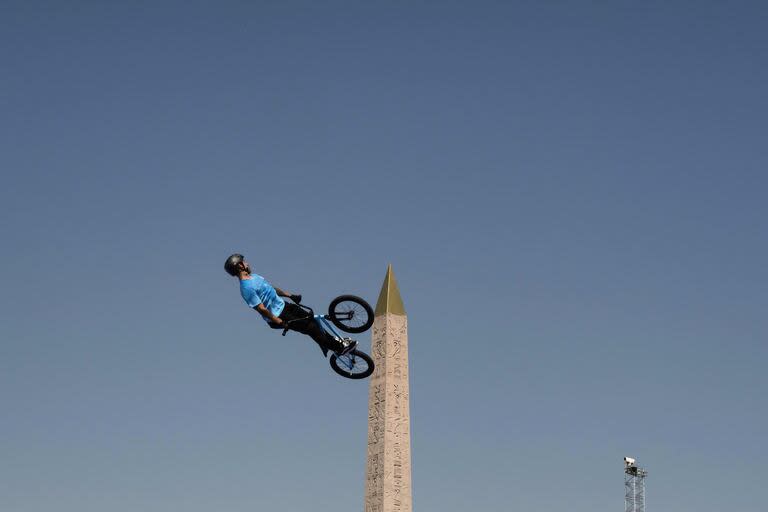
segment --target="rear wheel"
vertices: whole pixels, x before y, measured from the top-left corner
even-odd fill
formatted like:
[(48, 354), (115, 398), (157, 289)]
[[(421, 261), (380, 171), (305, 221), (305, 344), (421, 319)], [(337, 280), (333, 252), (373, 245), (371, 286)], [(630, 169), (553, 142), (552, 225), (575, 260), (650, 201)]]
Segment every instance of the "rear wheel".
[(329, 317), (335, 326), (344, 331), (350, 333), (361, 333), (367, 330), (373, 325), (374, 315), (372, 308), (364, 299), (353, 295), (343, 295), (333, 299), (329, 306)]
[(344, 377), (352, 379), (362, 379), (368, 377), (373, 373), (375, 365), (371, 357), (365, 353), (357, 350), (353, 350), (347, 354), (341, 355), (333, 354), (330, 358), (330, 365), (336, 373)]

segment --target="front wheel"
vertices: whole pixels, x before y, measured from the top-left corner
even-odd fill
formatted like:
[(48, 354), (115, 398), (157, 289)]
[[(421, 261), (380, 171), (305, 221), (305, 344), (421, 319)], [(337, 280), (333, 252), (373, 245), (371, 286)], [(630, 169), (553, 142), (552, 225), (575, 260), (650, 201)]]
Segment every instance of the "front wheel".
[(335, 326), (344, 331), (350, 333), (361, 333), (367, 330), (373, 325), (374, 315), (372, 308), (364, 299), (353, 295), (342, 295), (333, 299), (329, 306), (329, 317)]
[(361, 351), (353, 350), (347, 354), (341, 355), (333, 354), (330, 358), (330, 365), (336, 373), (344, 377), (352, 379), (362, 379), (368, 377), (373, 373), (375, 365), (371, 357)]

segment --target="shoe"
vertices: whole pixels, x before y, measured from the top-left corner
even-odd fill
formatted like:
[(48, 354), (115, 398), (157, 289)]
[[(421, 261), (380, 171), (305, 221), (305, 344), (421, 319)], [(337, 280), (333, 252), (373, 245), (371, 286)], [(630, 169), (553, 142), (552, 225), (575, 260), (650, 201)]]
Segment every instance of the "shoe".
[(343, 355), (347, 354), (355, 349), (358, 343), (354, 340), (347, 338), (342, 338), (340, 341), (342, 345), (341, 351), (337, 351), (339, 355)]

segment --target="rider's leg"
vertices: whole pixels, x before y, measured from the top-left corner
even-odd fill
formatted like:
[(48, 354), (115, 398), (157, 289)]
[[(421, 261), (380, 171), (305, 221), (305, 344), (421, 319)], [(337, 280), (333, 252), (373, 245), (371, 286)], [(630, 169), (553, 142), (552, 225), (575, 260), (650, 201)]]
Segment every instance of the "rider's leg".
[(323, 348), (333, 351), (338, 351), (343, 349), (343, 344), (321, 327), (313, 317), (309, 315), (302, 309), (294, 304), (286, 303), (283, 311), (280, 315), (280, 318), (285, 321), (296, 320), (290, 323), (290, 329), (309, 336)]

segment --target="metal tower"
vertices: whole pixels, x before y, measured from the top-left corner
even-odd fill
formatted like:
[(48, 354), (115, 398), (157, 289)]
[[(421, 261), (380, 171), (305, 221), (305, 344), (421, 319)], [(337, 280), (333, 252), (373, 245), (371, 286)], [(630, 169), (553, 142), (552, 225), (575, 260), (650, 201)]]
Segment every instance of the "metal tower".
[(645, 512), (645, 477), (648, 475), (646, 470), (637, 466), (635, 459), (628, 457), (624, 457), (625, 489), (625, 512)]

